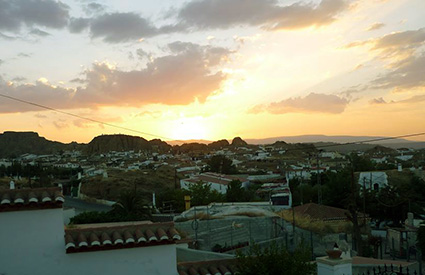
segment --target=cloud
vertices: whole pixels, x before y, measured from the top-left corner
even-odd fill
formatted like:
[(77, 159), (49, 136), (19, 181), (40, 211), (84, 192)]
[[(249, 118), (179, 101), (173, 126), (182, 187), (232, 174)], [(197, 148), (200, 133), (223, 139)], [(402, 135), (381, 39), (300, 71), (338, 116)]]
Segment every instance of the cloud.
[(69, 7), (64, 3), (51, 0), (16, 0), (12, 1), (4, 0), (0, 0), (0, 30), (15, 32), (20, 30), (23, 25), (30, 27), (38, 26), (56, 29), (64, 28), (68, 23), (69, 15)]
[(402, 91), (420, 87), (425, 87), (425, 54), (421, 54), (423, 55), (411, 57), (403, 62), (398, 64), (396, 68), (380, 76), (371, 82), (374, 88), (388, 88), (395, 89), (395, 91)]
[(7, 35), (5, 34), (0, 32), (0, 38), (3, 38), (1, 39), (12, 41), (17, 39), (20, 37)]
[(425, 101), (425, 95), (415, 95), (413, 96), (403, 100), (395, 101), (393, 100), (388, 102), (386, 101), (381, 97), (379, 98), (375, 98), (369, 101), (370, 104), (415, 104), (420, 103)]
[(38, 113), (34, 115), (34, 117), (43, 119), (48, 117), (45, 115), (43, 115)]
[[(177, 42), (169, 44), (171, 54), (155, 58), (148, 62), (146, 68), (140, 70), (122, 71), (106, 63), (94, 63), (91, 69), (86, 70), (81, 78), (76, 82), (84, 84), (75, 89), (52, 85), (46, 80), (38, 81), (34, 84), (10, 85), (0, 78), (0, 93), (17, 97), (21, 99), (59, 109), (76, 108), (93, 108), (104, 105), (113, 106), (140, 106), (153, 103), (172, 105), (186, 105), (198, 100), (203, 103), (209, 95), (219, 89), (222, 82), (228, 77), (223, 73), (217, 70), (217, 66), (226, 61), (232, 52), (228, 49), (209, 46), (202, 46), (190, 43)], [(40, 110), (36, 107), (22, 104), (11, 104), (5, 101), (0, 101), (0, 112), (18, 112)]]
[(364, 41), (356, 41), (344, 46), (347, 48), (365, 45), (370, 45), (370, 51), (377, 52), (377, 56), (382, 59), (390, 61), (390, 69), (370, 82), (371, 88), (380, 89), (394, 89), (394, 91), (403, 91), (420, 87), (425, 89), (425, 54), (424, 50), (425, 42), (425, 28), (420, 29), (398, 32), (388, 34), (381, 37)]
[(344, 48), (349, 48), (361, 46), (365, 46), (369, 45), (371, 51), (378, 51), (379, 57), (383, 59), (396, 59), (398, 60), (407, 58), (413, 55), (418, 48), (422, 47), (425, 43), (425, 27), (417, 30), (412, 30), (400, 32), (394, 32), (378, 38), (361, 41), (357, 41), (351, 42), (345, 45)]
[(378, 22), (376, 23), (375, 23), (369, 26), (366, 30), (367, 31), (371, 31), (380, 29), (386, 25), (383, 23)]
[(89, 15), (90, 15), (103, 12), (106, 8), (106, 6), (99, 3), (93, 2), (83, 5), (83, 9), (86, 14)]
[(186, 3), (181, 9), (173, 12), (176, 16), (177, 24), (164, 25), (159, 27), (154, 25), (153, 22), (133, 12), (120, 12), (106, 13), (87, 18), (70, 18), (69, 31), (75, 33), (88, 29), (92, 38), (99, 38), (108, 43), (118, 43), (137, 40), (170, 33), (187, 32), (195, 30), (218, 29), (226, 29), (239, 26), (258, 26), (270, 31), (277, 30), (288, 30), (305, 28), (313, 26), (318, 27), (328, 25), (335, 21), (340, 14), (349, 8), (349, 0), (323, 0), (317, 4), (298, 2), (282, 7), (277, 0), (200, 0)]
[(338, 0), (323, 0), (317, 5), (309, 3), (297, 2), (293, 4), (285, 6), (281, 6), (277, 0), (264, 0), (260, 1), (256, 0), (203, 0), (188, 2), (178, 13), (178, 18), (182, 24), (195, 29), (225, 29), (238, 26), (261, 26), (269, 30), (292, 29), (298, 29), (313, 26), (322, 26), (327, 25), (336, 20), (337, 16), (349, 7), (348, 1)]
[(151, 58), (151, 54), (147, 52), (140, 48), (141, 49), (137, 49), (136, 52), (137, 55), (139, 59), (149, 59)]
[(19, 82), (25, 81), (26, 79), (26, 78), (21, 76), (17, 76), (13, 78), (12, 77), (12, 81)]
[(375, 98), (370, 100), (369, 103), (373, 105), (378, 104), (387, 104), (387, 102), (381, 97), (379, 98)]
[(73, 33), (79, 33), (83, 31), (85, 29), (89, 27), (90, 23), (90, 19), (88, 18), (74, 18), (74, 17), (70, 19), (69, 25), (68, 27), (70, 32)]
[(0, 59), (0, 64), (1, 66), (4, 62), (4, 60)]
[(32, 56), (32, 53), (27, 53), (21, 52), (17, 54), (17, 57), (24, 58), (28, 58)]
[(70, 127), (69, 126), (69, 124), (65, 121), (67, 120), (59, 119), (61, 120), (53, 121), (52, 123), (55, 127), (56, 128), (59, 130), (66, 128)]
[(347, 99), (334, 95), (319, 94), (315, 93), (311, 93), (304, 97), (298, 97), (286, 99), (279, 102), (273, 102), (266, 106), (264, 105), (258, 105), (248, 111), (251, 113), (257, 113), (265, 111), (274, 114), (297, 113), (325, 113), (336, 114), (344, 112), (345, 109), (349, 102)]
[(49, 33), (44, 31), (37, 28), (33, 28), (30, 32), (30, 34), (37, 36), (43, 37), (51, 35)]
[(424, 45), (425, 39), (425, 28), (420, 29), (401, 32), (392, 33), (384, 36), (375, 40), (373, 45), (372, 50), (377, 50), (381, 51), (384, 58), (391, 58), (396, 57), (397, 59), (410, 57), (418, 48)]
[(104, 14), (92, 20), (90, 26), (90, 33), (92, 38), (102, 38), (106, 42), (115, 43), (136, 40), (146, 37), (150, 37), (158, 34), (157, 28), (151, 24), (148, 20), (135, 13), (107, 13), (109, 14)]

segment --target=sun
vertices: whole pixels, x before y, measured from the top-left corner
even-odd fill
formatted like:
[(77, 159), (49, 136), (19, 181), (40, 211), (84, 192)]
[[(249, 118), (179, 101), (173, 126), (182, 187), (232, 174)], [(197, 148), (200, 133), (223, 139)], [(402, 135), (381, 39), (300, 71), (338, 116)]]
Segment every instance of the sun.
[(174, 139), (178, 140), (201, 139), (207, 139), (208, 135), (208, 130), (203, 117), (192, 117), (188, 118), (184, 117), (179, 119), (178, 119), (173, 123), (172, 136)]

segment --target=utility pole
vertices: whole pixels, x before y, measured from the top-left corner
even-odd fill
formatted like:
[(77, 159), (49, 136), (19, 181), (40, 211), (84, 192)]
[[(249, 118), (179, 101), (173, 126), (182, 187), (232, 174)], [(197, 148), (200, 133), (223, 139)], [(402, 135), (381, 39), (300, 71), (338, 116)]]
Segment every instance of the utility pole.
[(319, 159), (320, 149), (316, 156), (317, 175), (318, 193), (318, 204), (322, 205), (322, 191), (321, 180), (319, 164)]
[(364, 225), (366, 225), (366, 177), (363, 177), (363, 213), (364, 221)]
[(362, 255), (361, 238), (361, 236), (360, 227), (358, 223), (357, 204), (357, 191), (358, 193), (354, 179), (354, 170), (353, 161), (352, 159), (350, 160), (351, 164), (351, 190), (350, 201), (349, 206), (350, 218), (353, 224), (353, 236), (355, 240), (354, 243), (356, 247), (356, 251), (358, 252), (358, 255)]

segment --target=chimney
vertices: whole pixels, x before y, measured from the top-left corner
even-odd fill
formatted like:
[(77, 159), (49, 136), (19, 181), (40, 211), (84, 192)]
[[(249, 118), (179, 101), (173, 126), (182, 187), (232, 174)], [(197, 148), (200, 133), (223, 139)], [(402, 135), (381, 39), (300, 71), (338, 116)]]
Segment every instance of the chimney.
[(156, 209), (156, 201), (155, 192), (153, 192), (152, 195), (152, 204), (154, 209)]
[(414, 223), (414, 216), (412, 212), (408, 212), (407, 218), (407, 222), (408, 226), (409, 226), (413, 227)]

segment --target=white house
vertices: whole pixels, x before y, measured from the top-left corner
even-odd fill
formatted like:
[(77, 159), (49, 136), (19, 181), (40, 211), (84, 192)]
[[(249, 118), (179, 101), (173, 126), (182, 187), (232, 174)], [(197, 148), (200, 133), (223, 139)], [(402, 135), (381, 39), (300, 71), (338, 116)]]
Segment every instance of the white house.
[(192, 178), (184, 179), (180, 180), (180, 185), (182, 189), (188, 189), (191, 184), (195, 184), (201, 182), (204, 184), (209, 184), (211, 185), (211, 189), (216, 190), (220, 193), (224, 194), (228, 191), (227, 190), (229, 183), (233, 180), (240, 180), (242, 184), (244, 180), (244, 179), (233, 176), (225, 175), (211, 172), (208, 172), (197, 175), (190, 177)]
[(124, 274), (148, 274), (177, 275), (176, 258), (176, 243), (180, 239), (180, 235), (174, 228), (174, 223), (156, 223), (136, 222), (73, 226), (75, 227), (64, 229), (62, 204), (64, 199), (58, 188), (46, 188), (42, 189), (30, 189), (0, 191), (0, 274), (28, 275), (33, 274), (43, 274), (47, 275), (68, 274), (90, 275), (95, 274), (109, 275)]
[(361, 172), (359, 176), (359, 184), (367, 189), (374, 190), (379, 190), (388, 186), (388, 177), (386, 173), (381, 171), (373, 171), (371, 172)]

